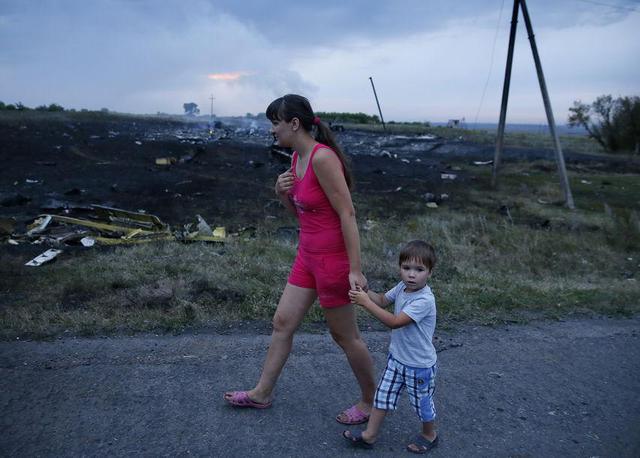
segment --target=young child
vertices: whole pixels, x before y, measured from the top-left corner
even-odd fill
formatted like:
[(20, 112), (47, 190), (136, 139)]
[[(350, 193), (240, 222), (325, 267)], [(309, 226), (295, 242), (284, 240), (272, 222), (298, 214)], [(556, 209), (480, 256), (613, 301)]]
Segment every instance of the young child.
[[(353, 445), (362, 448), (372, 448), (377, 438), (379, 430), (388, 410), (395, 410), (399, 394), (406, 387), (412, 404), (422, 423), (422, 432), (406, 447), (410, 452), (422, 454), (427, 452), (437, 445), (438, 437), (434, 427), (435, 415), (433, 396), (435, 387), (436, 363), (436, 352), (432, 342), (436, 321), (436, 309), (435, 298), (427, 283), (436, 262), (436, 256), (433, 247), (425, 241), (415, 240), (406, 244), (400, 252), (399, 261), (401, 281), (392, 289), (383, 295), (372, 291), (364, 292), (360, 287), (350, 291), (349, 295), (352, 302), (359, 304), (392, 330), (387, 366), (376, 391), (372, 410), (367, 429), (361, 432), (343, 431), (343, 437)], [(395, 305), (393, 314), (381, 308), (393, 302)]]

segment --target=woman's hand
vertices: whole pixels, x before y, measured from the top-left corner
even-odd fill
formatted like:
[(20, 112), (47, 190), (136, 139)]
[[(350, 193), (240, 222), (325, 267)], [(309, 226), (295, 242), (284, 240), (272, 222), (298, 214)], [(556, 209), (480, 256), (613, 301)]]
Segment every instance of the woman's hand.
[(368, 289), (367, 279), (365, 277), (361, 272), (350, 272), (349, 276), (350, 290), (356, 290), (359, 286), (365, 293)]
[(288, 170), (278, 176), (275, 186), (275, 190), (276, 194), (281, 195), (287, 194), (290, 191), (294, 184), (294, 176), (291, 167)]

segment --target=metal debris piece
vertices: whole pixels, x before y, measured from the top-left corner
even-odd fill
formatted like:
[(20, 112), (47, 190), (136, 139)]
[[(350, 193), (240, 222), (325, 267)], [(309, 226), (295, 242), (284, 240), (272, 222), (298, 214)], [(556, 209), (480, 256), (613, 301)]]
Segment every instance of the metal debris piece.
[(25, 264), (27, 266), (39, 266), (54, 259), (58, 254), (62, 253), (62, 250), (56, 249), (49, 249)]
[(134, 212), (116, 208), (99, 205), (93, 205), (91, 206), (99, 217), (104, 218), (116, 223), (134, 227), (139, 227), (152, 230), (168, 230), (168, 225), (164, 223), (156, 216), (147, 214), (143, 211)]
[[(30, 238), (31, 243), (51, 242), (57, 244), (72, 242), (88, 246), (95, 244), (109, 245), (143, 243), (174, 240), (191, 241), (224, 242), (227, 236), (225, 227), (217, 227), (213, 230), (199, 214), (197, 217), (199, 222), (196, 232), (190, 232), (191, 223), (182, 230), (174, 233), (169, 226), (160, 220), (157, 216), (139, 212), (135, 212), (109, 207), (97, 205), (90, 206), (99, 219), (84, 219), (60, 215), (42, 215), (29, 226), (29, 232), (25, 235)], [(61, 224), (52, 227), (51, 222)], [(34, 235), (39, 235), (34, 240)]]
[(27, 236), (29, 236), (40, 233), (40, 232), (44, 231), (53, 218), (49, 215), (43, 215), (43, 216), (35, 220), (33, 224), (28, 226)]
[(85, 237), (80, 240), (80, 241), (82, 245), (86, 247), (90, 247), (94, 245), (96, 243), (95, 239), (94, 239), (90, 237)]
[(196, 215), (196, 219), (198, 220), (198, 226), (197, 224), (198, 232), (201, 235), (209, 236), (213, 235), (213, 232), (211, 228), (206, 222), (200, 215)]
[(155, 160), (155, 164), (158, 165), (172, 165), (176, 163), (177, 159), (174, 157), (163, 157), (161, 158), (156, 158)]

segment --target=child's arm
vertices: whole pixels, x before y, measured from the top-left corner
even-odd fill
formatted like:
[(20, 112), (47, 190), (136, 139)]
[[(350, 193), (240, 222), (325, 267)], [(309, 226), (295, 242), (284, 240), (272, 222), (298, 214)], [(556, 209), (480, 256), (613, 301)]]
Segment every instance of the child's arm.
[(366, 292), (369, 298), (377, 305), (381, 307), (386, 307), (390, 302), (383, 293), (377, 293), (374, 291), (370, 290), (366, 291)]
[(360, 305), (366, 309), (380, 321), (387, 326), (392, 329), (400, 328), (413, 322), (411, 318), (402, 311), (398, 316), (383, 309), (381, 306), (388, 305), (389, 301), (383, 294), (379, 294), (372, 291), (366, 293), (359, 288), (349, 292), (350, 299), (355, 303)]

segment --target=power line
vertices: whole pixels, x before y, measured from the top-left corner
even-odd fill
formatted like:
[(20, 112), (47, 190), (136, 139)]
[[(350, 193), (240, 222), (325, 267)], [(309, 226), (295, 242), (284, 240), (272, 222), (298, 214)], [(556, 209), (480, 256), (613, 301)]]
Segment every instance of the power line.
[(476, 125), (478, 118), (485, 96), (486, 92), (490, 79), (492, 71), (494, 59), (494, 55), (501, 21), (504, 4), (504, 0), (502, 2), (500, 9), (499, 16), (493, 43), (490, 60), (490, 66), (487, 78), (483, 89), (481, 98), (480, 102), (474, 121), (474, 129)]

